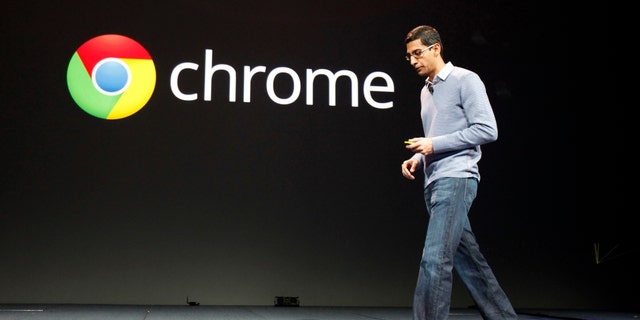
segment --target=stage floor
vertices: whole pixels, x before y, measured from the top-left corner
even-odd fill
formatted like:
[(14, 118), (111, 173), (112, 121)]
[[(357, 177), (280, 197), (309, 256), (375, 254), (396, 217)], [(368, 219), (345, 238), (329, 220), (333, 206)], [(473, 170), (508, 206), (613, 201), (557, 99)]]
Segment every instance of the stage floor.
[[(101, 320), (161, 320), (174, 319), (181, 320), (330, 320), (411, 320), (411, 308), (365, 307), (303, 307), (245, 306), (212, 306), (122, 305), (74, 305), (0, 304), (0, 320), (86, 320), (90, 319)], [(574, 310), (519, 310), (520, 320), (565, 319), (596, 320), (609, 320), (636, 319), (640, 318), (640, 314), (596, 311)], [(481, 320), (479, 313), (473, 309), (454, 309), (450, 315), (450, 320)]]

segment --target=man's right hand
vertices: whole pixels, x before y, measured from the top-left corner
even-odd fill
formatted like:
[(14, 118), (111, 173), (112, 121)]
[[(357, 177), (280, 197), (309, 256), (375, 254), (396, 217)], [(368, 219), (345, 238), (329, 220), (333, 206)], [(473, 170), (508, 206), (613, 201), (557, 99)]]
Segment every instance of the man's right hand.
[(415, 180), (415, 176), (413, 174), (418, 166), (419, 162), (417, 160), (413, 159), (408, 159), (403, 162), (401, 166), (402, 170), (402, 175), (406, 178), (410, 180)]

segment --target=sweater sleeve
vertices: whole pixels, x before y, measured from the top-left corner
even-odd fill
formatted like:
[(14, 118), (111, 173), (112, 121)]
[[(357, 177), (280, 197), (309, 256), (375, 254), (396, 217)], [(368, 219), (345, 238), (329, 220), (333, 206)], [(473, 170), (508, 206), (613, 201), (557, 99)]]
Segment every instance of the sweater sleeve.
[(471, 72), (464, 75), (460, 80), (460, 98), (462, 110), (467, 122), (466, 127), (444, 135), (436, 136), (432, 137), (434, 153), (441, 153), (470, 148), (495, 141), (498, 136), (497, 123), (484, 85), (480, 78), (476, 73)]

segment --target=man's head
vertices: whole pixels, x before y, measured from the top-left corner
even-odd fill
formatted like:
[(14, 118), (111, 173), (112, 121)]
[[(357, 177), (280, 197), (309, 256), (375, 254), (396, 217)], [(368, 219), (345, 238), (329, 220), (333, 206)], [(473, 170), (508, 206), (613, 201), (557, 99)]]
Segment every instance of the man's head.
[(411, 64), (420, 76), (427, 76), (431, 82), (436, 74), (441, 70), (444, 65), (443, 59), (441, 55), (442, 47), (440, 36), (436, 29), (430, 26), (422, 25), (411, 30), (407, 35), (405, 39), (406, 49), (406, 53), (405, 57)]

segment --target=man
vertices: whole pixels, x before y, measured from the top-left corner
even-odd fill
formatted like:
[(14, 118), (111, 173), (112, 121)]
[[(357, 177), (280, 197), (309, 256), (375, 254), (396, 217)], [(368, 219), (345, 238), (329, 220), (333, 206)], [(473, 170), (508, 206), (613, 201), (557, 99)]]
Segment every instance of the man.
[(413, 311), (415, 320), (448, 318), (451, 301), (452, 281), (454, 268), (465, 285), (484, 319), (517, 319), (517, 315), (480, 250), (470, 225), (468, 213), (475, 198), (480, 177), (478, 163), (481, 157), (481, 145), (497, 140), (497, 124), (483, 83), (476, 73), (444, 62), (442, 54), (443, 46), (439, 34), (435, 28), (423, 25), (415, 28), (408, 33), (405, 39), (407, 59), (419, 75), (426, 77), (426, 83), (420, 94), (422, 122), (425, 136), (408, 139), (406, 148), (415, 154), (401, 164), (403, 176), (411, 180), (415, 179), (414, 173), (420, 167), (424, 172), (424, 197), (429, 218), (427, 232), (414, 297)]

